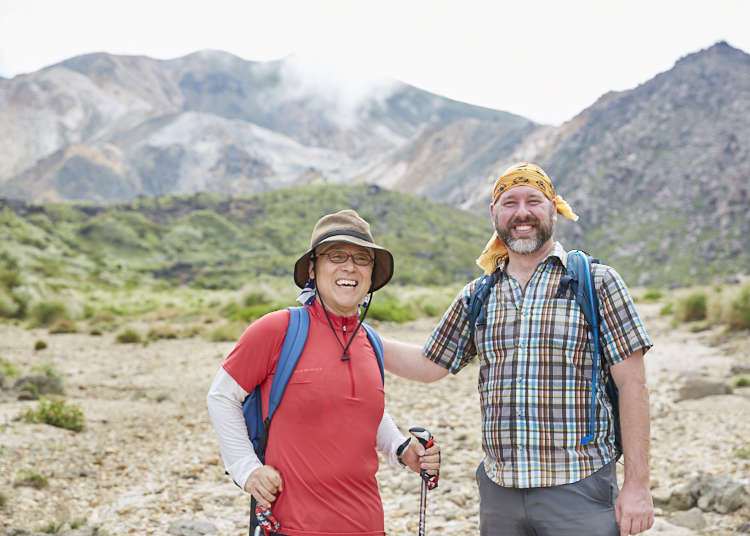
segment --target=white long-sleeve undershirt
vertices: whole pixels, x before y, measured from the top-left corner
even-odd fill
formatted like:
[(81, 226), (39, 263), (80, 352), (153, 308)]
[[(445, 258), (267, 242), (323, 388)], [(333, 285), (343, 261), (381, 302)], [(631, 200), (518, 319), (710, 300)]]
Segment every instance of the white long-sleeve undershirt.
[[(245, 484), (251, 473), (262, 466), (247, 435), (247, 430), (242, 411), (242, 404), (248, 394), (224, 369), (220, 368), (207, 394), (206, 403), (217, 437), (221, 454), (225, 468), (236, 484), (243, 489)], [(399, 466), (396, 450), (407, 439), (396, 427), (388, 413), (384, 411), (377, 433), (376, 442), (377, 449), (384, 454), (391, 465)]]

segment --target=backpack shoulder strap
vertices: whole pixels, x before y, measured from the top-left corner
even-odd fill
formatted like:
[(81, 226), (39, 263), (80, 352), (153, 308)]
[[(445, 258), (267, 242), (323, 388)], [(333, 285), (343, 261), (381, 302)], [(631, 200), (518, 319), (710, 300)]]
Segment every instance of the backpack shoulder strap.
[(290, 307), (290, 320), (276, 369), (269, 398), (267, 421), (271, 419), (280, 402), (289, 379), (295, 368), (306, 342), (309, 328), (309, 315), (306, 307)]
[(384, 384), (384, 372), (383, 349), (382, 340), (375, 330), (368, 324), (363, 322), (361, 326), (365, 329), (368, 338), (377, 358), (382, 380)]
[(594, 259), (583, 251), (577, 250), (572, 250), (568, 252), (567, 263), (567, 269), (564, 278), (568, 280), (575, 295), (575, 299), (580, 307), (587, 322), (591, 325), (594, 332), (598, 333), (599, 324), (598, 305), (598, 298), (595, 289), (591, 265)]
[(592, 258), (584, 252), (577, 250), (568, 251), (566, 273), (565, 277), (573, 290), (576, 302), (579, 306), (586, 321), (591, 326), (593, 349), (590, 415), (589, 419), (590, 423), (589, 433), (582, 438), (582, 444), (587, 444), (593, 441), (595, 432), (595, 416), (596, 394), (598, 387), (598, 369), (600, 360), (598, 298), (595, 288), (591, 266)]
[(486, 320), (485, 303), (490, 292), (497, 280), (499, 267), (496, 271), (491, 274), (484, 274), (476, 284), (469, 298), (469, 324), (470, 336), (472, 338), (476, 323), (484, 323)]

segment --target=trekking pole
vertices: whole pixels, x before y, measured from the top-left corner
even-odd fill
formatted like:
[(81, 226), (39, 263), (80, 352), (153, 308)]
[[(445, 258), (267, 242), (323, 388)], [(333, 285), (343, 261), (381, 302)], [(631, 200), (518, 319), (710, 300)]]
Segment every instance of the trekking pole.
[(254, 513), (258, 523), (252, 536), (268, 536), (272, 533), (281, 529), (280, 524), (274, 516), (269, 508), (265, 508), (258, 504), (256, 505)]
[[(439, 474), (432, 477), (423, 469), (420, 469), (420, 474), (422, 481), (420, 491), (420, 507), (419, 530), (419, 536), (425, 536), (425, 520), (426, 510), (427, 490), (432, 490), (438, 486)], [(428, 430), (420, 427), (413, 427), (408, 430), (420, 443), (426, 449), (434, 445), (434, 438)]]

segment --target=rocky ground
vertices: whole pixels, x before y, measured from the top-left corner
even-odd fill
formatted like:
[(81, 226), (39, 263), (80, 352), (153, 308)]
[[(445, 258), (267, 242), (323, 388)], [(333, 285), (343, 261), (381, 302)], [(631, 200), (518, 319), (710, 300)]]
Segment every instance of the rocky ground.
[[(0, 357), (26, 375), (45, 362), (60, 373), (68, 401), (82, 408), (87, 428), (79, 433), (42, 424), (27, 424), (16, 417), (38, 402), (20, 401), (8, 378), (0, 395), (0, 493), (6, 499), (0, 509), (0, 535), (58, 529), (61, 534), (243, 534), (247, 523), (248, 501), (224, 474), (204, 403), (205, 392), (231, 343), (211, 343), (200, 339), (164, 340), (144, 345), (117, 344), (110, 333), (99, 337), (81, 334), (50, 335), (44, 330), (28, 330), (6, 324), (0, 325)], [(726, 388), (738, 374), (750, 377), (750, 336), (722, 336), (718, 331), (693, 333), (683, 328), (671, 328), (657, 313), (659, 306), (642, 305), (641, 310), (656, 346), (647, 356), (652, 413), (652, 484), (657, 502), (657, 524), (648, 534), (728, 536), (750, 531), (750, 503), (746, 495), (750, 480), (750, 387), (738, 387), (728, 394)], [(477, 499), (473, 473), (481, 457), (476, 367), (470, 367), (458, 375), (430, 385), (411, 383), (389, 375), (386, 379), (387, 407), (403, 430), (418, 424), (433, 430), (444, 448), (440, 487), (429, 494), (427, 523), (429, 534), (477, 534)], [(419, 484), (417, 476), (382, 464), (379, 475), (389, 535), (417, 533)], [(410, 324), (377, 326), (383, 335), (421, 343), (435, 320), (422, 320)], [(13, 486), (23, 471), (38, 473), (49, 480), (47, 488)], [(48, 348), (35, 352), (34, 345), (39, 338), (48, 342)]]

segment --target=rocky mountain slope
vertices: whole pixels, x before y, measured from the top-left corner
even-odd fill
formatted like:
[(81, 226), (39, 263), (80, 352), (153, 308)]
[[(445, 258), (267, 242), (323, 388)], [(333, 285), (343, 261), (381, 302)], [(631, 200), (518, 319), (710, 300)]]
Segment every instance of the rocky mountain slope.
[(59, 200), (122, 201), (144, 196), (205, 191), (236, 195), (313, 183), (369, 183), (418, 194), (485, 215), (491, 181), (509, 164), (522, 159), (540, 162), (581, 218), (579, 224), (560, 223), (560, 236), (571, 246), (585, 248), (619, 268), (631, 283), (652, 284), (684, 283), (744, 272), (750, 263), (750, 231), (748, 181), (750, 163), (750, 54), (721, 43), (678, 60), (673, 68), (631, 90), (607, 94), (570, 121), (558, 127), (539, 125), (515, 115), (460, 103), (393, 81), (353, 92), (305, 75), (292, 58), (266, 63), (249, 62), (222, 52), (204, 51), (170, 61), (98, 54), (77, 57), (34, 73), (0, 81), (0, 134), (6, 142), (0, 149), (0, 195), (32, 201)]
[(208, 191), (229, 194), (248, 194), (316, 180), (346, 182), (384, 154), (418, 140), (425, 129), (444, 127), (458, 120), (472, 120), (490, 130), (502, 124), (508, 131), (527, 128), (532, 122), (510, 114), (459, 103), (394, 81), (356, 92), (306, 78), (293, 59), (264, 63), (248, 62), (220, 51), (206, 51), (169, 61), (97, 53), (74, 58), (34, 73), (0, 81), (0, 133), (11, 142), (0, 150), (0, 190), (4, 195), (33, 201), (62, 200), (121, 201), (141, 196)]

